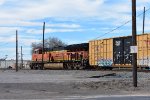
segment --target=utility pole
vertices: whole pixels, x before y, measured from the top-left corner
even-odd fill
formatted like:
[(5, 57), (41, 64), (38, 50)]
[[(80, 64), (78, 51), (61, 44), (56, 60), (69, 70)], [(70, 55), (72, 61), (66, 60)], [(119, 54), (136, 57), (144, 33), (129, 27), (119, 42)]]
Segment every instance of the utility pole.
[(6, 61), (8, 55), (5, 55), (5, 69), (6, 67), (6, 63), (7, 59)]
[(145, 32), (145, 7), (144, 7), (143, 20), (143, 35)]
[(16, 72), (18, 72), (18, 31), (16, 29)]
[(44, 56), (44, 39), (45, 27), (45, 23), (44, 21), (43, 28), (43, 41), (42, 54), (42, 68), (41, 69), (45, 68), (44, 67), (44, 58), (43, 60)]
[(49, 63), (50, 61), (51, 54), (50, 51), (50, 43), (49, 45)]
[(21, 47), (21, 68), (23, 68), (23, 58), (22, 49), (22, 45)]
[[(135, 47), (137, 46), (136, 35), (136, 0), (132, 0), (132, 46), (136, 46)], [(133, 73), (133, 83), (134, 87), (137, 87), (137, 54), (135, 51), (132, 55), (132, 59)]]

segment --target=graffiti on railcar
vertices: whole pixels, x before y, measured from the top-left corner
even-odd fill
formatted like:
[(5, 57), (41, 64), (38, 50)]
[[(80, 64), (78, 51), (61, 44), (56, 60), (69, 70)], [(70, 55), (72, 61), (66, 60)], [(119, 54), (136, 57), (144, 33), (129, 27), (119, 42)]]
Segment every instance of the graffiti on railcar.
[(97, 63), (98, 63), (98, 66), (112, 66), (113, 62), (113, 59), (99, 59)]
[(143, 57), (145, 58), (141, 58), (137, 60), (137, 64), (141, 66), (146, 66), (150, 67), (150, 57)]

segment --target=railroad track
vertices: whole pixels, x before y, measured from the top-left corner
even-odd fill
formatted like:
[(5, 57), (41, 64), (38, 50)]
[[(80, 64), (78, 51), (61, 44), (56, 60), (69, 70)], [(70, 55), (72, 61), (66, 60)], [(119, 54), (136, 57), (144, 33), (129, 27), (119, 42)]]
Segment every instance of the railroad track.
[[(110, 71), (123, 72), (132, 72), (132, 69), (116, 69), (118, 68), (111, 70), (109, 70), (105, 69), (107, 70), (101, 69), (88, 69), (89, 72), (90, 70), (93, 71), (108, 71), (112, 72)], [(139, 69), (136, 71), (141, 72), (145, 72), (150, 73), (150, 70), (141, 70)]]

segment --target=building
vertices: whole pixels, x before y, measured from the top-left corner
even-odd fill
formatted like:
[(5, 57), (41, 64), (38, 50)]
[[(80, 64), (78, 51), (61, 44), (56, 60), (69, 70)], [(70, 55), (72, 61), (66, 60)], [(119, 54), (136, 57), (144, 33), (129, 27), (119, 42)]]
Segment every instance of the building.
[[(10, 68), (10, 67), (14, 69), (15, 69), (16, 64), (16, 60), (2, 60), (1, 58), (0, 63), (0, 69), (4, 69), (2, 68), (6, 69), (4, 68)], [(24, 60), (23, 63), (23, 68), (21, 66), (21, 61), (19, 59), (18, 63), (18, 67), (22, 69), (28, 69), (30, 68), (29, 63), (28, 64), (29, 60)]]

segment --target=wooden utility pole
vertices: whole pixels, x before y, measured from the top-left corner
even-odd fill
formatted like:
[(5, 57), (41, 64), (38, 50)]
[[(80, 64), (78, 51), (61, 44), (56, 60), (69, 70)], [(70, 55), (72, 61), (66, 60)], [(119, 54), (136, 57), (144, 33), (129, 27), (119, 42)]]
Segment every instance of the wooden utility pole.
[(18, 72), (18, 31), (16, 29), (16, 72)]
[(44, 67), (44, 58), (43, 60), (44, 56), (44, 39), (45, 27), (45, 23), (44, 21), (43, 28), (43, 41), (42, 54), (42, 68), (41, 69), (45, 68)]
[(145, 7), (144, 7), (143, 20), (143, 35), (145, 32)]
[[(136, 46), (135, 47), (137, 46), (136, 35), (136, 0), (132, 0), (132, 46)], [(133, 73), (133, 83), (134, 87), (137, 87), (137, 54), (135, 51), (132, 55), (132, 59)]]
[(22, 45), (21, 47), (21, 68), (23, 68), (23, 58), (22, 49)]

